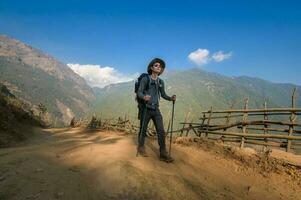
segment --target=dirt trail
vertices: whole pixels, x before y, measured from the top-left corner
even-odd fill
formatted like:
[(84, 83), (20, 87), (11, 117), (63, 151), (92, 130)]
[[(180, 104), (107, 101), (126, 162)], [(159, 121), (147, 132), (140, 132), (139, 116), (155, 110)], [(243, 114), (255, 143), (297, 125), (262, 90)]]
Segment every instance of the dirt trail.
[(104, 199), (199, 199), (287, 199), (301, 199), (301, 187), (289, 177), (282, 174), (272, 173), (265, 177), (252, 168), (245, 167), (239, 162), (216, 153), (177, 144), (173, 145), (173, 154), (175, 161), (172, 165), (158, 160), (158, 145), (155, 140), (147, 139), (147, 151), (150, 157), (136, 157), (135, 137), (113, 132), (86, 132), (79, 128), (74, 129), (53, 129), (43, 130), (42, 136), (17, 147), (0, 149), (0, 199)]

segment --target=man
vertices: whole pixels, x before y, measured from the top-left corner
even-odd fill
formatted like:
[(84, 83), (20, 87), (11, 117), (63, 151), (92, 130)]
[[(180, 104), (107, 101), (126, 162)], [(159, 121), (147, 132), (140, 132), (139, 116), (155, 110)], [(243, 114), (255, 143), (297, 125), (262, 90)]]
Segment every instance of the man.
[(138, 153), (143, 156), (147, 156), (144, 145), (147, 127), (151, 118), (153, 120), (156, 130), (158, 138), (158, 143), (160, 147), (160, 160), (168, 162), (172, 162), (173, 158), (167, 153), (165, 141), (165, 133), (163, 125), (163, 119), (161, 113), (159, 109), (159, 100), (160, 96), (166, 100), (171, 101), (176, 101), (176, 95), (171, 96), (173, 97), (168, 96), (165, 92), (164, 81), (158, 77), (163, 73), (165, 67), (165, 63), (162, 59), (156, 58), (149, 63), (147, 70), (149, 77), (143, 77), (139, 86), (137, 94), (139, 98), (143, 99), (145, 103), (140, 116), (140, 134), (138, 148)]

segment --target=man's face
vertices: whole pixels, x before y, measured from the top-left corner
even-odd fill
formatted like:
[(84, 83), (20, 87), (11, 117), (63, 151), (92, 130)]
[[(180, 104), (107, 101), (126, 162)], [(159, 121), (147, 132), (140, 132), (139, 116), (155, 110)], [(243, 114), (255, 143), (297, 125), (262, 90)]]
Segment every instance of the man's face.
[(158, 62), (157, 62), (153, 64), (152, 69), (154, 72), (159, 74), (161, 72), (162, 68), (161, 64)]

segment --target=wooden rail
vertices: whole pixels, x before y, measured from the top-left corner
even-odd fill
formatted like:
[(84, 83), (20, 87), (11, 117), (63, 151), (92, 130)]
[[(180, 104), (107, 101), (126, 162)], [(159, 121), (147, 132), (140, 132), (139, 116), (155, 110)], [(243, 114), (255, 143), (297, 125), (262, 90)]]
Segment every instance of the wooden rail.
[[(205, 137), (209, 139), (221, 140), (225, 142), (233, 142), (238, 143), (242, 149), (245, 145), (245, 144), (260, 145), (264, 146), (264, 148), (271, 147), (285, 148), (287, 152), (293, 149), (301, 149), (301, 122), (297, 122), (297, 116), (301, 114), (301, 108), (296, 107), (296, 89), (294, 87), (291, 98), (291, 108), (268, 108), (265, 100), (262, 108), (254, 109), (249, 109), (249, 100), (247, 97), (244, 101), (244, 105), (243, 109), (233, 109), (233, 103), (229, 110), (215, 110), (211, 107), (209, 111), (202, 111), (201, 123), (188, 123), (186, 118), (181, 130), (177, 130), (174, 132), (192, 131), (197, 137)], [(287, 115), (288, 120), (272, 120), (271, 116), (281, 116), (281, 119)], [(218, 134), (222, 137), (217, 137)]]
[[(85, 127), (88, 129), (93, 130), (117, 131), (124, 132), (130, 134), (138, 134), (138, 133), (140, 129), (139, 125), (136, 125), (135, 121), (131, 120), (125, 115), (124, 117), (120, 117), (116, 119), (103, 119), (100, 117), (96, 117), (95, 115), (89, 120), (83, 120), (81, 119), (77, 121), (76, 122), (75, 118), (72, 119), (70, 125), (72, 127), (76, 127), (80, 126)], [(154, 126), (151, 125), (147, 130), (147, 135), (150, 136), (155, 135), (156, 133)]]

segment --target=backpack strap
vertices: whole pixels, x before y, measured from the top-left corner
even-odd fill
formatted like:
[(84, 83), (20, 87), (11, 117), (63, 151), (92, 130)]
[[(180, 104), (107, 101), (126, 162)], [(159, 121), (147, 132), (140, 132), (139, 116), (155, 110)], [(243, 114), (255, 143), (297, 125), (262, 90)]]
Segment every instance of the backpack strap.
[(161, 96), (160, 89), (162, 85), (162, 81), (158, 76), (158, 93), (159, 101)]
[(147, 75), (147, 84), (145, 90), (149, 90), (151, 82), (151, 79), (150, 75)]

